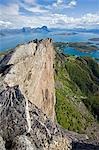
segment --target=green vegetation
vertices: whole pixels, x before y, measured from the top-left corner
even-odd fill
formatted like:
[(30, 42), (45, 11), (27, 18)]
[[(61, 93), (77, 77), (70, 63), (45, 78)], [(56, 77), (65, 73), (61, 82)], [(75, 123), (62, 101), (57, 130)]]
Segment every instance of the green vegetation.
[(0, 52), (0, 57), (4, 55), (4, 53), (2, 52)]
[(66, 42), (68, 43), (62, 42), (58, 42), (54, 43), (54, 46), (57, 47), (58, 50), (62, 52), (64, 51), (64, 48), (68, 47), (72, 47), (79, 51), (84, 52), (88, 52), (92, 51), (99, 50), (99, 48), (97, 46), (93, 45), (92, 44), (94, 43), (86, 42)]
[[(74, 131), (81, 133), (86, 133), (87, 128), (91, 126), (95, 121), (96, 119), (99, 120), (99, 72), (99, 66), (93, 59), (86, 57), (83, 58), (79, 57), (70, 56), (66, 56), (62, 53), (60, 54), (56, 52), (55, 67), (55, 72), (56, 92), (56, 117), (59, 124), (65, 128)], [(95, 133), (91, 130), (91, 134)]]
[(85, 52), (98, 50), (99, 48), (97, 46), (93, 45), (91, 44), (93, 43), (87, 42), (70, 42), (69, 45), (69, 47), (72, 47), (77, 49), (78, 50), (83, 52), (84, 51)]
[(0, 57), (4, 56), (6, 54), (10, 51), (12, 50), (10, 48), (9, 50), (0, 52)]

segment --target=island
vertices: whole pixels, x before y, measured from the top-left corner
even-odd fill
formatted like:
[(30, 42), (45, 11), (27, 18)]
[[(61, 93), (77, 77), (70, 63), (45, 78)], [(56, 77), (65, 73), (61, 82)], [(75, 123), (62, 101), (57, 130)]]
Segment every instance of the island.
[(75, 32), (71, 32), (73, 33), (58, 33), (54, 34), (54, 35), (67, 36), (78, 34)]
[(65, 42), (67, 43), (63, 42), (57, 42), (53, 44), (55, 45), (55, 46), (61, 50), (65, 50), (63, 49), (67, 47), (72, 47), (79, 51), (84, 52), (89, 52), (99, 50), (99, 47), (94, 45), (90, 44), (90, 42)]
[(90, 38), (92, 39), (88, 39), (91, 41), (99, 41), (99, 38)]

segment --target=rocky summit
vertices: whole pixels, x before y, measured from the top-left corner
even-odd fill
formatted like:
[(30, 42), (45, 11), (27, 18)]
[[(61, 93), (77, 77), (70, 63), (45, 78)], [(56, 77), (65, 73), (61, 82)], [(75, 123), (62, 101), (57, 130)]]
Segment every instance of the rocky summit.
[(99, 143), (95, 141), (90, 141), (87, 135), (81, 134), (71, 131), (64, 129), (58, 125), (56, 121), (55, 110), (55, 105), (56, 101), (55, 99), (54, 76), (54, 50), (53, 43), (51, 39), (48, 39), (39, 41), (38, 40), (32, 41), (26, 44), (17, 46), (16, 48), (8, 52), (0, 58), (0, 150), (90, 150), (99, 149)]

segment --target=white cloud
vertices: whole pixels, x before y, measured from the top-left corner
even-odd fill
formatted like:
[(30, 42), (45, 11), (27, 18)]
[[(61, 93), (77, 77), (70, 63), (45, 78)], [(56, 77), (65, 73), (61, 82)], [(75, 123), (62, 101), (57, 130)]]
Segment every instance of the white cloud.
[(36, 2), (36, 0), (24, 0), (25, 3), (31, 4), (35, 4)]
[(44, 9), (38, 5), (33, 6), (35, 7), (25, 7), (25, 9), (31, 12), (38, 13), (47, 13), (49, 11), (45, 9)]
[(55, 4), (54, 2), (52, 6), (54, 7), (63, 9), (64, 8), (72, 8), (76, 6), (77, 4), (77, 0), (70, 0), (69, 2), (65, 2), (62, 0), (57, 0), (57, 2)]
[(69, 2), (67, 6), (67, 8), (71, 8), (76, 6), (77, 5), (77, 1), (75, 0), (73, 0)]
[(7, 6), (1, 6), (0, 9), (0, 28), (20, 28), (24, 26), (36, 27), (38, 26), (47, 25), (49, 27), (69, 28), (76, 27), (89, 27), (93, 26), (93, 27), (97, 25), (98, 27), (99, 23), (99, 12), (93, 14), (91, 13), (86, 14), (80, 17), (75, 17), (75, 18), (71, 16), (72, 17), (65, 15), (67, 14), (54, 14), (50, 11), (44, 10), (39, 6), (31, 7), (33, 8), (28, 7), (27, 9), (32, 12), (39, 12), (41, 14), (37, 16), (36, 17), (35, 13), (31, 16), (25, 16), (19, 13), (19, 8), (21, 7), (17, 4), (11, 4)]
[(67, 15), (57, 14), (54, 15), (52, 21), (52, 26), (56, 26), (55, 25), (58, 27), (68, 28), (75, 27), (89, 27), (93, 26), (93, 27), (99, 24), (99, 13), (91, 14), (90, 12), (89, 14), (85, 14), (85, 15), (79, 18), (69, 17)]
[(20, 2), (19, 5), (20, 6), (26, 10), (31, 12), (32, 13), (46, 13), (50, 11), (44, 7), (43, 6), (36, 3), (36, 0), (31, 0), (27, 1), (29, 0), (25, 0), (26, 3), (28, 1), (29, 4), (31, 1), (31, 4), (29, 5), (25, 3)]
[(83, 23), (88, 23), (86, 24), (91, 23), (97, 23), (95, 24), (99, 23), (99, 13), (95, 14), (87, 13), (89, 14), (84, 15), (82, 18)]
[(10, 15), (8, 14), (14, 15), (12, 16), (18, 15), (19, 7), (19, 5), (17, 4), (10, 4), (6, 6), (2, 5), (0, 5), (0, 13), (1, 17), (3, 15)]
[[(46, 14), (47, 12), (43, 10), (38, 6), (34, 6), (36, 7), (30, 9), (28, 8), (29, 10), (33, 12), (38, 12), (43, 14), (39, 16), (34, 15), (32, 16), (25, 16), (19, 13), (19, 5), (15, 4), (11, 4), (7, 6), (1, 6), (0, 9), (0, 19), (2, 24), (1, 24), (0, 28), (20, 28), (26, 26), (34, 27), (39, 26), (45, 25), (46, 24), (48, 25), (51, 19), (52, 18), (47, 17)], [(3, 24), (2, 21), (2, 17), (3, 19)], [(45, 18), (44, 16), (45, 13)], [(8, 23), (9, 21), (9, 25)]]
[(57, 0), (57, 4), (59, 4), (63, 3), (63, 0)]
[(13, 25), (11, 24), (13, 23), (6, 21), (2, 21), (1, 19), (0, 24), (0, 28), (7, 28)]

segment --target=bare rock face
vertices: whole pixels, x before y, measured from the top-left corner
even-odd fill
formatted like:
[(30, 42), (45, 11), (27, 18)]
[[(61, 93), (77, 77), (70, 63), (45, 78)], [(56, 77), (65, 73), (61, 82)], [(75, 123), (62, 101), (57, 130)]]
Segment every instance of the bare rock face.
[(36, 144), (33, 144), (30, 142), (28, 137), (24, 135), (19, 135), (21, 136), (16, 137), (13, 142), (14, 144), (13, 150), (37, 150), (36, 146), (34, 145)]
[[(27, 44), (21, 45), (15, 48), (15, 50), (11, 56), (11, 54), (5, 59), (4, 57), (4, 61), (8, 60), (7, 61), (6, 66), (7, 64), (10, 68), (5, 78), (5, 82), (10, 86), (19, 85), (21, 91), (26, 98), (31, 102), (37, 106), (49, 117), (53, 120), (54, 120), (55, 116), (54, 108), (55, 104), (55, 98), (54, 81), (53, 66), (54, 56), (54, 52), (53, 48), (52, 41), (51, 39), (47, 39), (45, 40), (30, 42)], [(6, 67), (5, 65), (3, 69), (7, 68)]]
[[(5, 148), (8, 150), (67, 150), (71, 149), (71, 141), (57, 125), (50, 121), (44, 113), (39, 109), (35, 105), (28, 101), (28, 110), (26, 110), (27, 108), (27, 101), (21, 93), (17, 85), (13, 87), (8, 87), (0, 93), (0, 145), (2, 148), (1, 150), (5, 150)], [(30, 127), (30, 132), (28, 132), (28, 122), (30, 122), (31, 128)], [(29, 112), (30, 120), (28, 120), (27, 115)]]
[(5, 147), (5, 143), (2, 137), (0, 135), (0, 150), (6, 150)]
[(26, 115), (26, 109), (25, 111), (26, 102), (23, 96), (20, 91), (19, 89), (18, 91), (18, 86), (17, 86), (10, 88), (11, 87), (7, 87), (7, 89), (2, 91), (0, 94), (0, 134), (3, 138), (3, 139), (7, 140), (8, 139), (10, 140), (17, 136), (17, 135), (22, 134), (25, 132), (26, 132), (27, 128), (28, 128), (27, 124)]

